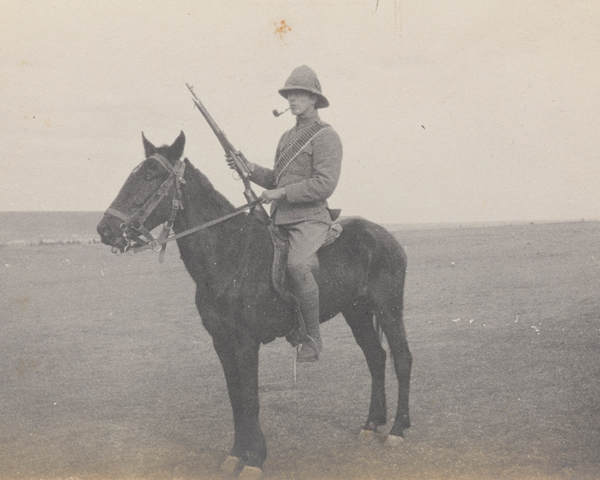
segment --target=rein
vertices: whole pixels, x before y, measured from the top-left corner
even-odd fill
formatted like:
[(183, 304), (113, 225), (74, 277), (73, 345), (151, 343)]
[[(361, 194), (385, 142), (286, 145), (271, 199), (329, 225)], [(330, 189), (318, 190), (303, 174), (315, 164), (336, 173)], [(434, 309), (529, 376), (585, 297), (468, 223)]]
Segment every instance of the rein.
[[(180, 158), (173, 167), (161, 154), (155, 154), (147, 158), (156, 160), (166, 169), (170, 172), (170, 176), (164, 181), (158, 189), (137, 212), (130, 216), (110, 207), (105, 212), (124, 221), (120, 226), (123, 238), (128, 242), (123, 251), (137, 253), (149, 249), (160, 251), (159, 262), (163, 262), (167, 243), (225, 221), (255, 207), (264, 201), (259, 199), (237, 208), (232, 212), (223, 216), (174, 235), (170, 235), (178, 210), (183, 208), (181, 197), (181, 185), (187, 182), (183, 179), (185, 164)], [(143, 224), (147, 218), (168, 193), (174, 182), (175, 190), (170, 215), (157, 239), (156, 240)], [(131, 231), (142, 234), (148, 240), (136, 239), (131, 239)], [(113, 247), (113, 253), (119, 253), (119, 250)], [(160, 250), (155, 249), (160, 246)]]
[(226, 215), (191, 228), (179, 233), (180, 234), (171, 235), (162, 239), (155, 240), (145, 245), (131, 248), (130, 251), (137, 253), (145, 250), (152, 249), (154, 250), (157, 246), (162, 246), (169, 242), (176, 240), (180, 238), (218, 224), (231, 218), (239, 215), (245, 211), (253, 208), (262, 203), (261, 199), (258, 200), (237, 208), (232, 212)]

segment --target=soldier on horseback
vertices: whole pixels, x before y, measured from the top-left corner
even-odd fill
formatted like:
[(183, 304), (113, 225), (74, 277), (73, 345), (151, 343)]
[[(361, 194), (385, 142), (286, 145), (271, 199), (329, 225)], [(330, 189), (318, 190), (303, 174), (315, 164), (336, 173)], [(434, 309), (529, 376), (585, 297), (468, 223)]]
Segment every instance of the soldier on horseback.
[[(188, 85), (197, 106), (213, 130), (244, 183), (245, 205), (235, 208), (188, 159), (183, 157), (186, 137), (182, 131), (173, 144), (156, 147), (143, 136), (145, 159), (130, 175), (96, 227), (103, 242), (116, 252), (141, 251), (161, 246), (161, 253), (168, 242), (176, 240), (183, 263), (196, 284), (195, 302), (203, 324), (210, 335), (224, 372), (232, 410), (235, 433), (232, 450), (222, 465), (223, 472), (233, 473), (241, 469), (239, 478), (259, 478), (267, 455), (267, 445), (259, 422), (259, 352), (261, 344), (285, 336), (296, 344), (299, 336), (293, 326), (306, 324), (311, 341), (305, 341), (299, 353), (301, 361), (316, 361), (321, 349), (319, 322), (329, 320), (341, 313), (365, 356), (371, 377), (371, 398), (368, 416), (361, 432), (362, 438), (373, 438), (387, 422), (385, 385), (386, 354), (374, 325), (375, 318), (387, 338), (398, 383), (398, 397), (394, 424), (384, 438), (385, 445), (398, 445), (409, 427), (409, 391), (412, 356), (408, 347), (403, 319), (404, 290), (407, 256), (399, 242), (383, 227), (360, 217), (342, 219), (338, 224), (343, 230), (335, 242), (317, 251), (331, 233), (340, 231), (332, 222), (326, 201), (336, 188), (340, 173), (342, 150), (340, 139), (330, 126), (320, 120), (316, 110), (328, 106), (314, 71), (303, 65), (293, 71), (280, 92), (289, 102), (291, 111), (297, 118), (296, 125), (283, 135), (278, 145), (274, 169), (267, 169), (251, 163), (229, 142)], [(291, 250), (288, 254), (290, 275), (282, 279), (275, 258), (281, 250), (274, 246), (279, 235), (275, 228), (289, 232)], [(261, 199), (271, 204), (272, 224), (267, 226), (268, 217), (251, 188), (249, 179), (265, 188)], [(290, 290), (299, 298), (299, 308), (290, 308)], [(161, 224), (166, 226), (157, 240), (149, 233)], [(301, 323), (295, 317), (299, 310), (306, 320)]]
[[(265, 203), (271, 203), (271, 218), (274, 225), (286, 231), (289, 236), (289, 249), (287, 266), (293, 292), (298, 300), (309, 340), (303, 343), (297, 357), (299, 362), (313, 362), (317, 360), (322, 348), (319, 326), (319, 289), (315, 278), (319, 265), (317, 251), (323, 244), (334, 220), (328, 208), (327, 200), (333, 193), (340, 177), (342, 156), (342, 145), (339, 137), (332, 127), (320, 119), (317, 109), (329, 107), (328, 99), (322, 94), (321, 86), (314, 70), (304, 65), (294, 69), (279, 93), (288, 100), (291, 113), (296, 116), (296, 125), (282, 135), (276, 150), (274, 169), (269, 169), (246, 161), (251, 181), (266, 189), (261, 196)], [(228, 156), (228, 162), (233, 169), (233, 160)]]

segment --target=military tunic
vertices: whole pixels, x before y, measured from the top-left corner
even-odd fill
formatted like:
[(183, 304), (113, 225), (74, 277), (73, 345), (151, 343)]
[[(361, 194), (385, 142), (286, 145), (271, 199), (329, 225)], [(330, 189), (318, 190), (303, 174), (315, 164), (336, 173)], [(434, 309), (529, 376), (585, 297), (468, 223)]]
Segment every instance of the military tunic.
[[(285, 197), (272, 204), (271, 211), (272, 219), (276, 225), (284, 225), (311, 220), (331, 224), (331, 220), (327, 207), (327, 200), (335, 190), (341, 173), (342, 147), (339, 135), (329, 126), (319, 132), (302, 150), (283, 172), (277, 182), (275, 170), (256, 165), (250, 177), (253, 182), (266, 189), (285, 188)], [(316, 114), (306, 119), (298, 119), (297, 125), (283, 134), (278, 144), (275, 157), (275, 166), (279, 159), (280, 153), (300, 132), (315, 122), (327, 126)]]

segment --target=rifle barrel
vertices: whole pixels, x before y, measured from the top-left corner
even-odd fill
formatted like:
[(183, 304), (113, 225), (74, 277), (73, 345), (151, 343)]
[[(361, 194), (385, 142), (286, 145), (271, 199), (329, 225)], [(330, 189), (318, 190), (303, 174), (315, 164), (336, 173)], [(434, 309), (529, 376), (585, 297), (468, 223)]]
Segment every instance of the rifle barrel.
[(222, 146), (226, 151), (228, 153), (235, 153), (236, 150), (232, 144), (228, 140), (225, 134), (219, 127), (215, 121), (195, 93), (192, 86), (186, 83), (186, 85), (192, 94), (193, 96), (193, 100), (195, 105), (202, 114), (213, 131), (217, 137)]
[[(244, 184), (244, 195), (249, 203), (256, 201), (258, 199), (251, 187), (249, 178), (250, 173), (246, 165), (247, 161), (242, 153), (237, 151), (228, 139), (225, 134), (218, 126), (195, 93), (192, 86), (187, 83), (186, 84), (193, 97), (194, 104), (202, 114), (221, 144), (227, 155), (230, 155), (234, 162), (237, 170)], [(268, 223), (269, 217), (261, 202), (257, 206), (253, 207), (251, 211), (256, 215), (258, 219), (264, 223)]]

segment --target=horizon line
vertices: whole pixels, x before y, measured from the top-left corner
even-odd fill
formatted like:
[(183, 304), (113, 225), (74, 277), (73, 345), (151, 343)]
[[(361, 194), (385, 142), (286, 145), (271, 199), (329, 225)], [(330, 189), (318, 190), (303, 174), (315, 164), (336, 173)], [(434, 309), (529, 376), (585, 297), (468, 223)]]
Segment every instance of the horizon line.
[[(600, 221), (600, 217), (588, 218), (582, 216), (577, 218), (553, 219), (545, 219), (541, 218), (535, 219), (488, 220), (451, 220), (429, 221), (418, 222), (402, 221), (389, 221), (375, 222), (384, 225), (393, 225), (397, 226), (402, 225), (406, 226), (417, 225), (466, 225), (470, 226), (495, 224), (499, 225), (506, 224), (551, 223), (564, 223), (595, 222)], [(103, 210), (0, 210), (0, 215), (5, 214), (44, 214), (53, 213), (76, 214), (104, 214)], [(351, 215), (345, 216), (341, 215), (340, 219), (356, 217), (360, 217), (360, 215)]]

